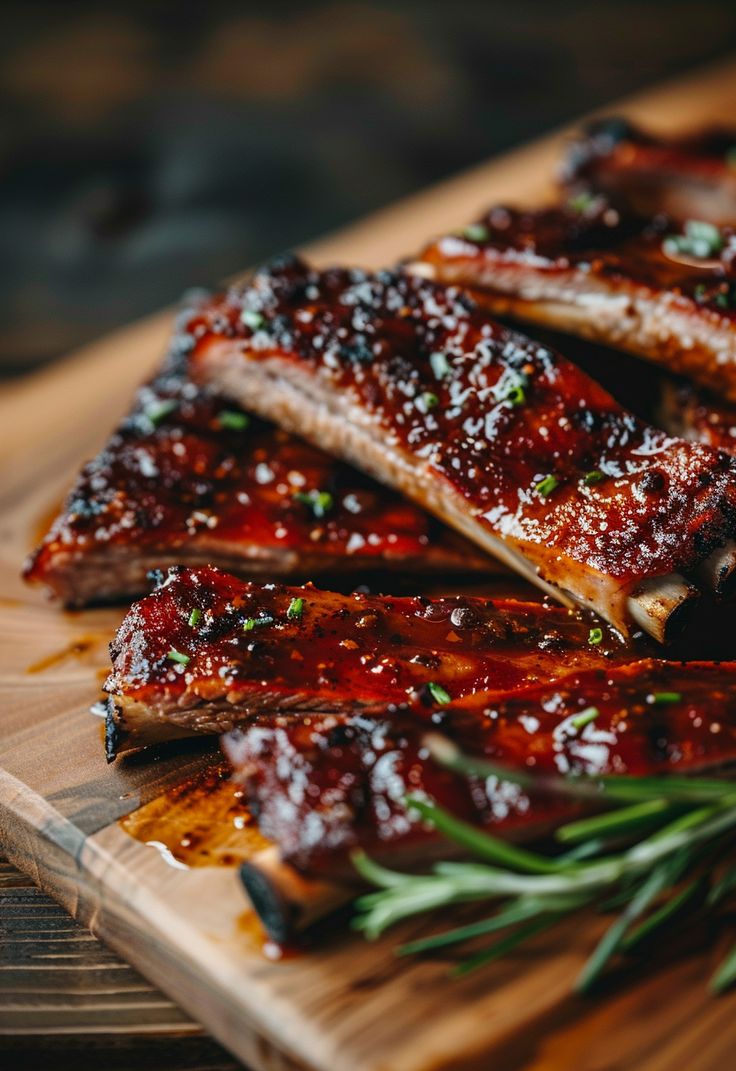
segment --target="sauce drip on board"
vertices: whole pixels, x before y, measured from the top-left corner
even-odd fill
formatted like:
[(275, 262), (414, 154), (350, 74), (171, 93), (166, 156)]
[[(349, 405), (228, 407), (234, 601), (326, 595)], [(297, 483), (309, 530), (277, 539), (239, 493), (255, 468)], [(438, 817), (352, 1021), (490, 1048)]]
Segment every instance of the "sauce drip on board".
[(230, 779), (231, 769), (225, 759), (209, 766), (199, 774), (182, 782), (120, 820), (120, 827), (132, 837), (158, 849), (167, 861), (187, 867), (212, 866), (237, 866), (271, 843), (259, 832), (255, 821), (246, 804), (242, 787)]

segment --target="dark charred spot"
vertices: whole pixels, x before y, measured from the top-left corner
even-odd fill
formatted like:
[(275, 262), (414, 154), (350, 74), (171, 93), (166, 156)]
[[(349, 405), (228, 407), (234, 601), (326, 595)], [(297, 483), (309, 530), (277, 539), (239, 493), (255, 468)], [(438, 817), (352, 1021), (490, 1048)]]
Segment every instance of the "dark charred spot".
[(665, 488), (666, 480), (664, 474), (658, 469), (651, 468), (644, 473), (640, 482), (642, 489), (648, 494), (653, 494), (661, 492)]

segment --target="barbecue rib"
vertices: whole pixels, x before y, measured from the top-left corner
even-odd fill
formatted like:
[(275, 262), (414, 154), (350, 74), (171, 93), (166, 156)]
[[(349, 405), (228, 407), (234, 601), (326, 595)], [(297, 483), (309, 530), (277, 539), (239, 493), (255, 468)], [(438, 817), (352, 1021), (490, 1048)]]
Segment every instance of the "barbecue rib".
[(660, 424), (672, 433), (692, 441), (701, 442), (736, 455), (736, 404), (726, 402), (688, 383), (665, 380), (661, 386), (661, 398), (658, 417)]
[(437, 765), (424, 746), (427, 731), (443, 733), (469, 754), (538, 773), (651, 774), (716, 767), (736, 760), (736, 663), (674, 663), (646, 660), (611, 669), (576, 672), (554, 683), (537, 684), (487, 704), (475, 697), (441, 711), (412, 711), (386, 717), (367, 714), (353, 717), (336, 714), (262, 719), (225, 737), (222, 744), (265, 835), (278, 844), (283, 860), (303, 871), (336, 876), (350, 873), (347, 853), (358, 845), (379, 858), (400, 852), (402, 859), (432, 855), (438, 835), (406, 814), (405, 795), (425, 793), (459, 817), (482, 826), (498, 828), (508, 835), (537, 832), (569, 814), (569, 804), (550, 797), (534, 799), (512, 782), (463, 777)]
[(147, 572), (179, 563), (194, 565), (211, 562), (246, 575), (308, 576), (328, 572), (356, 572), (377, 568), (423, 572), (434, 570), (498, 572), (494, 562), (410, 503), (313, 447), (250, 415), (188, 379), (186, 354), (192, 340), (187, 326), (196, 313), (196, 305), (181, 315), (167, 359), (161, 372), (138, 392), (132, 409), (97, 457), (83, 469), (56, 520), (25, 568), (25, 579), (45, 585), (69, 606), (139, 595), (150, 588)]
[(591, 122), (571, 144), (559, 176), (563, 184), (573, 196), (589, 190), (603, 194), (618, 207), (647, 218), (662, 213), (677, 219), (695, 219), (708, 221), (719, 226), (736, 222), (736, 132), (719, 129), (712, 129), (673, 139), (652, 136), (623, 119), (611, 118)]
[(498, 207), (461, 233), (443, 237), (429, 245), (410, 269), (446, 284), (458, 284), (475, 289), (480, 300), (493, 311), (568, 332), (630, 352), (688, 376), (736, 400), (736, 231), (700, 221), (674, 223), (661, 215), (648, 219), (628, 215), (612, 206), (604, 197), (584, 194), (560, 206), (533, 211)]
[(308, 587), (249, 584), (214, 568), (172, 569), (165, 584), (130, 608), (111, 647), (113, 667), (105, 686), (111, 697), (107, 739), (109, 755), (176, 736), (224, 732), (258, 714), (313, 710), (345, 712), (385, 710), (398, 704), (431, 708), (472, 693), (514, 689), (532, 681), (553, 679), (574, 668), (599, 666), (631, 658), (631, 653), (609, 629), (592, 629), (584, 615), (545, 605), (506, 599), (345, 596)]
[(695, 593), (679, 574), (692, 572), (731, 536), (734, 526), (734, 463), (725, 454), (671, 438), (627, 414), (606, 392), (565, 359), (492, 321), (466, 294), (405, 273), (367, 274), (334, 269), (320, 274), (293, 258), (260, 271), (250, 285), (237, 287), (212, 302), (193, 325), (192, 371), (232, 398), (245, 400), (292, 432), (296, 431), (398, 488), (560, 600), (574, 600), (599, 612), (624, 633), (641, 626), (663, 641)]

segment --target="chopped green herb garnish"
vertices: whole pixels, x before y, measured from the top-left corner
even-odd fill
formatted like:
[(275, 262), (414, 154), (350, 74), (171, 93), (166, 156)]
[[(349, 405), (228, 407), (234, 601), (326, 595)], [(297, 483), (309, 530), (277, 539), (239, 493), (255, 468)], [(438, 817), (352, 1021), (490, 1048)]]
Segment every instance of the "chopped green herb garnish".
[(241, 314), (241, 321), (252, 330), (256, 331), (262, 327), (265, 323), (265, 319), (263, 315), (256, 311), (245, 309)]
[(723, 240), (720, 230), (714, 225), (706, 221), (694, 220), (687, 220), (684, 226), (682, 235), (671, 235), (665, 238), (663, 245), (664, 254), (684, 254), (699, 259), (710, 259), (718, 255), (723, 247)]
[(513, 408), (523, 405), (527, 401), (526, 390), (529, 380), (524, 373), (508, 369), (501, 377), (493, 389), (493, 394), (498, 402), (509, 402)]
[(244, 631), (248, 632), (258, 627), (266, 626), (274, 623), (274, 617), (266, 615), (256, 618), (249, 618), (245, 619), (242, 626)]
[(239, 411), (231, 410), (221, 410), (217, 416), (217, 421), (220, 428), (231, 430), (242, 431), (247, 429), (250, 423), (250, 419), (247, 414)]
[(438, 380), (442, 379), (451, 373), (451, 366), (445, 354), (438, 351), (430, 354), (429, 360), (433, 373)]
[(423, 392), (420, 396), (417, 403), (418, 408), (423, 412), (426, 413), (435, 408), (439, 405), (439, 399), (437, 395), (431, 392)]
[(694, 296), (697, 301), (700, 302), (704, 301), (706, 298), (708, 290), (707, 286), (703, 283), (698, 283), (694, 289)]
[(313, 490), (308, 492), (297, 492), (292, 496), (294, 500), (303, 504), (309, 507), (316, 518), (322, 518), (332, 509), (334, 502), (332, 494), (326, 491), (321, 491)]
[(451, 697), (447, 691), (440, 685), (434, 682), (428, 682), (427, 687), (434, 701), (439, 704), (445, 705), (451, 702)]
[(287, 618), (291, 620), (297, 620), (301, 619), (305, 602), (304, 597), (297, 597), (292, 599), (287, 610)]
[(482, 242), (487, 241), (490, 236), (490, 232), (487, 226), (481, 223), (476, 223), (466, 226), (462, 231), (462, 236), (474, 242)]
[(599, 200), (598, 196), (588, 191), (583, 191), (570, 197), (567, 203), (569, 208), (578, 213), (583, 214), (590, 210)]
[(191, 612), (188, 621), (189, 626), (193, 628), (197, 626), (202, 617), (202, 611), (198, 608), (194, 608)]
[(161, 399), (145, 407), (144, 412), (148, 420), (155, 426), (156, 426), (164, 419), (178, 408), (178, 402), (173, 399)]
[(584, 710), (578, 715), (573, 718), (570, 723), (575, 730), (579, 731), (598, 717), (600, 712), (595, 706), (590, 706)]
[(554, 490), (558, 487), (559, 481), (554, 475), (548, 475), (535, 485), (535, 489), (541, 496), (545, 498), (552, 494)]
[(513, 408), (523, 405), (526, 401), (526, 394), (523, 386), (519, 384), (510, 388), (504, 399), (504, 400), (510, 402)]
[(682, 693), (673, 691), (672, 692), (664, 691), (652, 693), (646, 698), (648, 702), (655, 705), (663, 705), (677, 703), (682, 700)]
[(605, 477), (603, 472), (599, 470), (592, 470), (584, 474), (583, 481), (586, 486), (592, 486), (602, 481)]
[(166, 657), (172, 661), (182, 665), (187, 665), (190, 661), (190, 657), (184, 653), (180, 652), (173, 648), (171, 648)]
[(719, 292), (714, 298), (714, 302), (716, 306), (724, 310), (728, 310), (730, 305), (729, 300), (728, 294), (723, 292)]
[(603, 641), (603, 631), (601, 627), (590, 628), (588, 639), (589, 644), (597, 646)]

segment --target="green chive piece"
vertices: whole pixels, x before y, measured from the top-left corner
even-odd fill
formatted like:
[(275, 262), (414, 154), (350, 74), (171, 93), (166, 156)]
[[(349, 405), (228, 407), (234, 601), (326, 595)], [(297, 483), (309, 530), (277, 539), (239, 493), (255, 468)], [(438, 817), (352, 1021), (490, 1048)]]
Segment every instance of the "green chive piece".
[(430, 354), (429, 361), (433, 372), (436, 378), (440, 380), (451, 374), (452, 369), (447, 357), (443, 352), (438, 351)]
[(588, 643), (595, 646), (600, 645), (603, 639), (603, 630), (599, 627), (589, 629)]
[(426, 391), (421, 394), (417, 402), (417, 406), (422, 412), (426, 413), (435, 408), (439, 405), (439, 399), (437, 395), (431, 392)]
[(202, 611), (198, 608), (194, 608), (191, 612), (188, 621), (189, 627), (195, 628), (198, 624), (202, 617)]
[(569, 208), (578, 213), (583, 214), (596, 205), (598, 198), (594, 193), (584, 191), (569, 198), (567, 203)]
[(598, 717), (600, 712), (598, 708), (594, 706), (590, 706), (572, 719), (570, 723), (575, 730), (579, 731)]
[(682, 701), (682, 693), (673, 691), (664, 691), (649, 694), (646, 701), (654, 705), (664, 705), (678, 703)]
[(274, 617), (266, 615), (258, 618), (248, 618), (243, 621), (243, 630), (247, 632), (251, 631), (255, 628), (269, 625), (274, 623)]
[(323, 518), (332, 508), (334, 504), (333, 496), (330, 492), (313, 490), (309, 492), (297, 492), (292, 496), (294, 500), (307, 506), (311, 509), (314, 516), (319, 519)]
[(553, 475), (548, 475), (535, 485), (535, 490), (544, 498), (549, 497), (558, 486), (560, 481)]
[(297, 597), (292, 599), (287, 610), (287, 618), (290, 620), (297, 620), (301, 619), (305, 602), (304, 597)]
[(178, 408), (178, 402), (173, 399), (161, 399), (147, 406), (144, 411), (145, 415), (152, 424), (156, 426)]
[(719, 229), (711, 223), (698, 220), (687, 220), (684, 226), (682, 235), (670, 235), (663, 241), (663, 250), (665, 254), (683, 254), (699, 259), (710, 259), (717, 256), (723, 248), (723, 238)]
[(524, 405), (526, 401), (526, 393), (523, 386), (519, 384), (510, 388), (504, 399), (506, 401), (510, 402), (511, 406), (515, 408)]
[(217, 416), (217, 422), (220, 428), (231, 430), (242, 431), (247, 429), (250, 423), (250, 419), (248, 415), (242, 412), (233, 410), (221, 410)]
[(252, 330), (256, 331), (264, 325), (265, 319), (263, 315), (256, 311), (245, 309), (241, 314), (241, 321)]
[(187, 665), (190, 661), (190, 657), (187, 655), (171, 647), (166, 657), (173, 662), (183, 665)]
[(479, 223), (475, 223), (467, 226), (462, 230), (462, 236), (473, 242), (484, 242), (488, 240), (490, 236), (489, 228), (485, 224)]
[(696, 301), (701, 302), (705, 301), (707, 295), (708, 289), (705, 283), (698, 283), (694, 289), (694, 297)]
[(442, 705), (450, 704), (451, 700), (451, 697), (447, 691), (440, 685), (435, 682), (428, 682), (427, 686), (430, 693), (435, 702)]
[(599, 470), (592, 470), (584, 474), (583, 481), (586, 486), (593, 486), (603, 481), (605, 477), (603, 472)]

